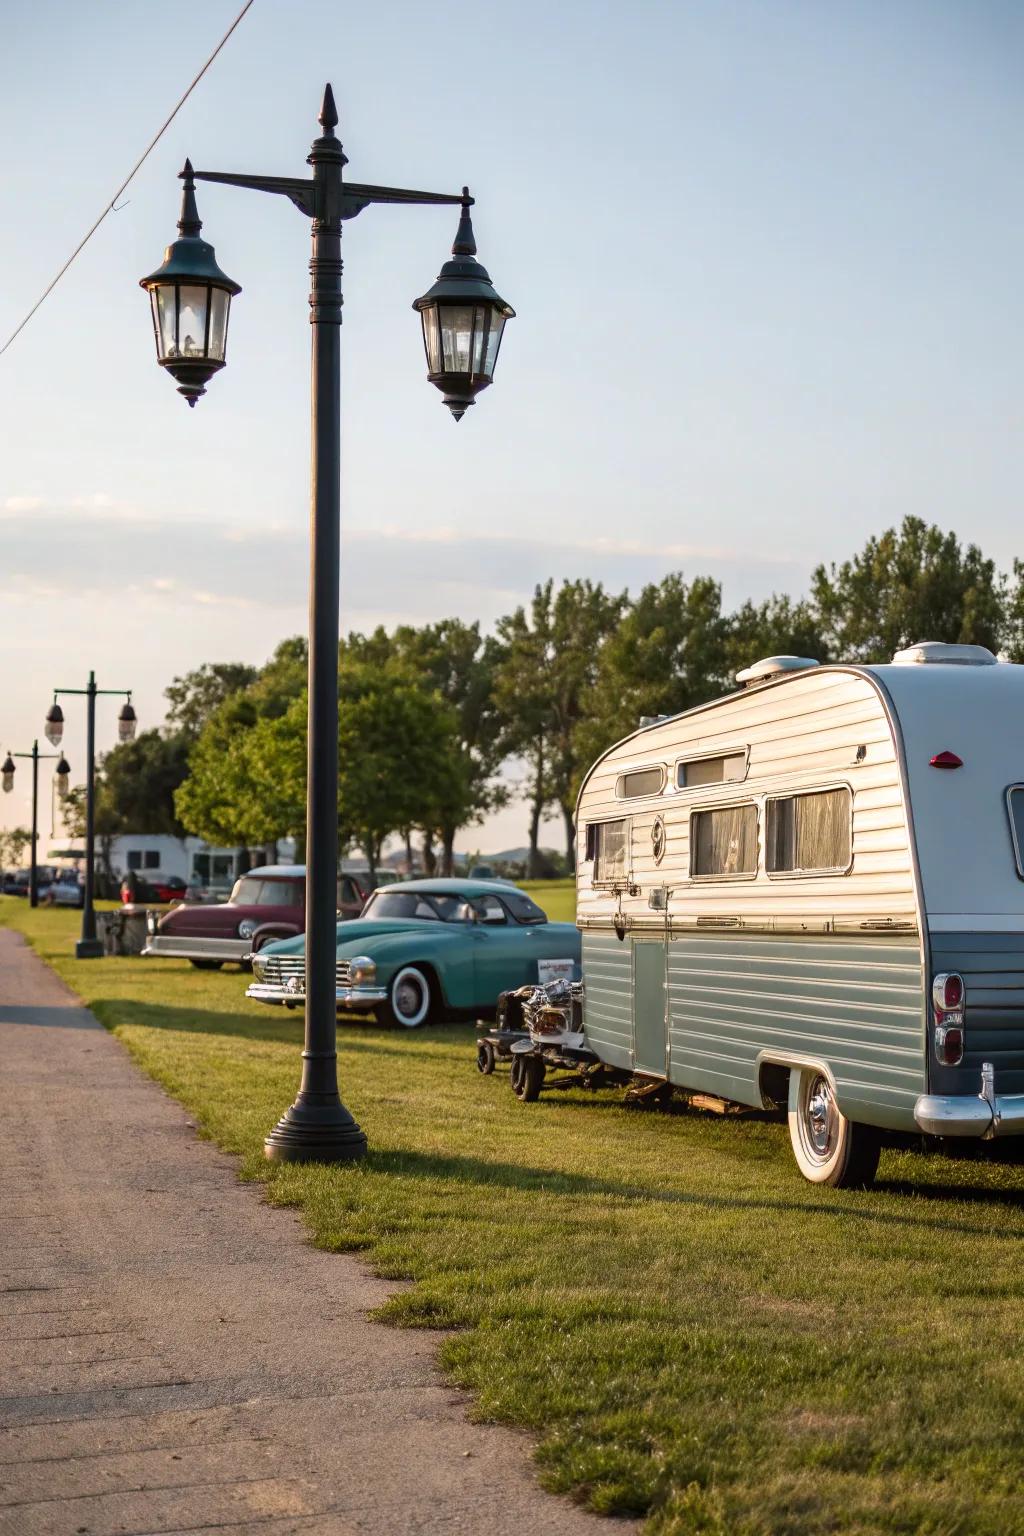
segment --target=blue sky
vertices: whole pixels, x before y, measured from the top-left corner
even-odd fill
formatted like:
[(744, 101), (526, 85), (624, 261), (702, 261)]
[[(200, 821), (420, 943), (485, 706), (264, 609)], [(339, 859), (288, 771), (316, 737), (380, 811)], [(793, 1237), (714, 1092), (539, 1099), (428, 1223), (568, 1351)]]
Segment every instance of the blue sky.
[[(958, 530), (1007, 567), (1020, 546), (1023, 216), (1020, 183), (1024, 11), (1016, 4), (931, 0), (656, 0), (497, 4), (259, 0), (98, 235), (0, 364), (1, 745), (28, 748), (54, 685), (79, 684), (93, 665), (102, 684), (135, 686), (142, 723), (159, 721), (166, 682), (203, 659), (263, 659), (280, 637), (304, 628), (308, 486), (308, 224), (283, 200), (200, 186), (198, 206), (222, 266), (244, 286), (233, 308), (227, 368), (191, 413), (155, 364), (146, 300), (136, 284), (175, 233), (179, 166), (302, 175), (324, 79), (333, 80), (351, 178), (451, 192), (471, 185), (480, 255), (519, 316), (509, 325), (494, 386), (456, 428), (426, 378), (413, 299), (431, 283), (455, 232), (451, 210), (372, 208), (346, 226), (342, 602), (346, 628), (458, 614), (490, 623), (546, 576), (585, 575), (632, 587), (677, 568), (720, 576), (729, 602), (803, 588), (816, 561), (841, 558), (909, 511)], [(237, 11), (239, 0), (181, 0), (170, 12), (140, 0), (39, 0), (6, 16), (0, 86), (5, 241), (0, 330), (6, 336), (87, 227)], [(493, 846), (521, 841), (526, 814), (514, 808), (470, 840)], [(77, 768), (84, 731), (72, 715), (65, 742)], [(0, 805), (7, 822), (26, 817), (21, 790)]]

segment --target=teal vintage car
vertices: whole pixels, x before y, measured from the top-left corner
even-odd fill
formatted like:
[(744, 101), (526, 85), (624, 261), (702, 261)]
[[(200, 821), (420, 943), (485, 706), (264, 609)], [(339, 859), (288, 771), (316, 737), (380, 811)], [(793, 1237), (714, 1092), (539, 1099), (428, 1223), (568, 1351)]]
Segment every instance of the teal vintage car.
[[(337, 923), (337, 1007), (346, 1010), (372, 1010), (380, 1020), (413, 1029), (443, 1016), (492, 1015), (501, 991), (562, 976), (580, 979), (581, 938), (574, 924), (549, 922), (543, 910), (524, 892), (504, 882), (452, 878), (411, 881), (375, 890), (359, 918)], [(304, 935), (267, 944), (252, 959), (254, 978), (245, 995), (263, 1003), (296, 1007), (304, 1003), (305, 981)]]

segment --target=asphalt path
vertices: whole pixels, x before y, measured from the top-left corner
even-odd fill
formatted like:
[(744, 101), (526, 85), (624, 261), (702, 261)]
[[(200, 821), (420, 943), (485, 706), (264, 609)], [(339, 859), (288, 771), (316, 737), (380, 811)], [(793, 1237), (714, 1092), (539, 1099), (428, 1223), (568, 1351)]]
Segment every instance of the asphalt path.
[(602, 1520), (539, 1489), (524, 1434), (466, 1422), (467, 1398), (444, 1384), (435, 1367), (436, 1335), (375, 1324), (366, 1315), (393, 1291), (351, 1256), (321, 1253), (307, 1244), (298, 1215), (265, 1204), (257, 1187), (239, 1184), (232, 1161), (197, 1136), (184, 1111), (132, 1063), (126, 1053), (15, 933), (0, 929), (0, 1531), (5, 1536), (242, 1536), (402, 1536), (406, 1533), (472, 1533), (481, 1536), (604, 1536), (631, 1524)]

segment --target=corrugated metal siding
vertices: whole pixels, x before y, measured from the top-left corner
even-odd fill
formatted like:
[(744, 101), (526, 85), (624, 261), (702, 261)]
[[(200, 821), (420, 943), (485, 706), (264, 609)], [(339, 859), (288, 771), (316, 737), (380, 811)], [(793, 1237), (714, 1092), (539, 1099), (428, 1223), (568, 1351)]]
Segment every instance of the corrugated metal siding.
[[(630, 873), (639, 894), (616, 896), (592, 884), (592, 865), (581, 861), (578, 882), (578, 917), (582, 925), (610, 920), (617, 905), (633, 921), (649, 922), (648, 893), (653, 886), (671, 886), (670, 912), (680, 923), (719, 913), (764, 929), (806, 919), (813, 927), (856, 926), (860, 921), (884, 919), (916, 924), (917, 910), (912, 857), (895, 743), (881, 699), (867, 676), (839, 671), (808, 671), (771, 687), (736, 695), (647, 730), (615, 748), (596, 765), (584, 787), (579, 810), (580, 833), (587, 822), (624, 816), (631, 818)], [(764, 839), (764, 801), (767, 795), (846, 782), (853, 790), (853, 865), (849, 874), (769, 880), (760, 857), (756, 878), (695, 883), (689, 876), (689, 816), (692, 809), (751, 799), (759, 803), (759, 841)], [(744, 782), (675, 790), (674, 769), (678, 758), (749, 747), (748, 773)], [(668, 783), (662, 795), (626, 802), (615, 798), (615, 779), (629, 765), (660, 763), (667, 769)], [(666, 850), (660, 865), (652, 858), (651, 827), (659, 814), (666, 825)]]
[(632, 1012), (632, 947), (630, 941), (620, 942), (612, 932), (596, 932), (583, 933), (582, 952), (583, 974), (586, 985), (584, 1007), (584, 1027), (589, 1042), (601, 1059), (612, 1065), (630, 1070), (632, 1066), (633, 1025)]
[(964, 1060), (958, 1068), (943, 1068), (931, 1061), (931, 1090), (940, 1093), (977, 1093), (982, 1063), (989, 1060), (994, 1065), (996, 1090), (1000, 1094), (1024, 1094), (1024, 933), (935, 932), (931, 933), (931, 956), (933, 972), (958, 971), (964, 976), (966, 995)]
[(676, 936), (669, 945), (670, 1017), (670, 1077), (673, 1083), (759, 1104), (756, 1062), (759, 1052), (769, 1050), (821, 1058), (832, 1068), (843, 1108), (861, 1118), (913, 1129), (913, 1101), (926, 1089), (922, 969), (917, 938), (792, 937), (710, 933)]

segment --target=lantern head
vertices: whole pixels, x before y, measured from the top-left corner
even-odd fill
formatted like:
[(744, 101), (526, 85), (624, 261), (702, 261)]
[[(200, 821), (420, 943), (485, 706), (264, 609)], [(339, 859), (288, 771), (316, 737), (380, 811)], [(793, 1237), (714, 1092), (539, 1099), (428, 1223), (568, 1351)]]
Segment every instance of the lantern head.
[(137, 716), (131, 703), (129, 695), (118, 716), (118, 735), (120, 743), (129, 742), (135, 738), (137, 723)]
[(476, 259), (476, 247), (469, 210), (473, 200), (464, 187), (461, 218), (452, 251), (453, 259), (445, 263), (433, 287), (412, 305), (421, 317), (429, 380), (444, 393), (444, 401), (456, 421), (492, 381), (505, 322), (516, 313), (496, 292), (485, 269)]
[(61, 799), (66, 798), (69, 792), (70, 765), (62, 755), (55, 768), (55, 785), (57, 794)]
[(13, 790), (14, 784), (15, 764), (9, 752), (0, 769), (0, 780), (3, 792), (9, 793)]
[(177, 382), (179, 391), (193, 408), (212, 375), (225, 365), (230, 299), (242, 290), (217, 265), (213, 247), (199, 237), (202, 225), (198, 216), (192, 164), (188, 159), (180, 176), (184, 183), (177, 240), (166, 248), (163, 265), (139, 283), (150, 295), (158, 361)]
[(63, 738), (64, 724), (63, 712), (59, 704), (55, 701), (47, 713), (44, 730), (48, 741), (55, 746), (59, 746)]

